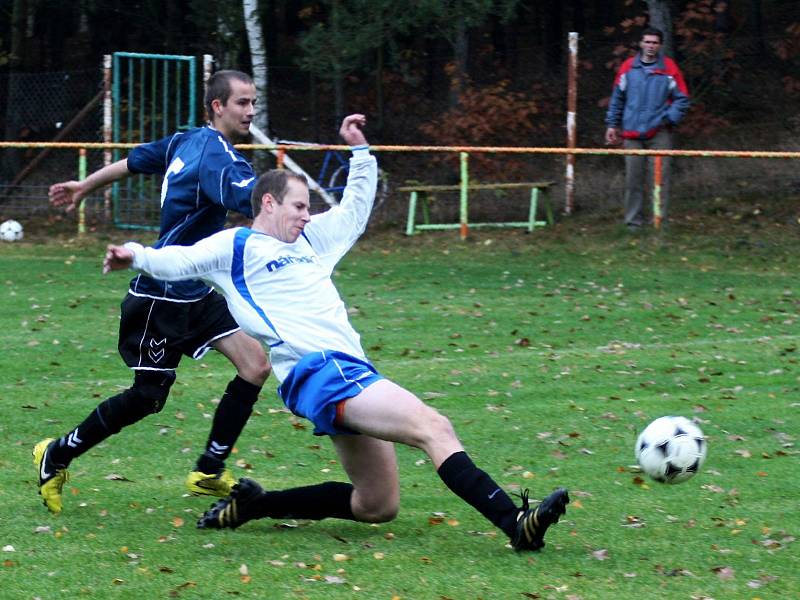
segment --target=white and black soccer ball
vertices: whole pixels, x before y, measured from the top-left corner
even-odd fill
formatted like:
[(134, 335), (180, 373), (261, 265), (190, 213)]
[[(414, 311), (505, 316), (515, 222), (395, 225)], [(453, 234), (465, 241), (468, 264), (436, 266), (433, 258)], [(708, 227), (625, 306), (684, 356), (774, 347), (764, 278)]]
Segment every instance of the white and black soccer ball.
[(679, 416), (665, 416), (656, 419), (643, 430), (638, 437), (635, 448), (635, 456), (644, 473), (656, 481), (664, 483), (675, 484), (686, 481), (695, 475), (701, 468), (707, 456), (707, 442), (700, 428), (689, 419)]
[(24, 234), (22, 225), (17, 220), (7, 220), (0, 224), (0, 237), (3, 241), (12, 242), (17, 241), (22, 239)]

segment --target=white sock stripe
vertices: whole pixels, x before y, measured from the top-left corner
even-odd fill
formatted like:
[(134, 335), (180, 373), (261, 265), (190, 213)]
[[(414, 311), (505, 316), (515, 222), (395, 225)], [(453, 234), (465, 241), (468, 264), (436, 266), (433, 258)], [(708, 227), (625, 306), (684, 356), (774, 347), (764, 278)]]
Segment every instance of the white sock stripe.
[(84, 441), (78, 437), (78, 430), (77, 428), (67, 436), (67, 445), (73, 448), (78, 448), (76, 447)]

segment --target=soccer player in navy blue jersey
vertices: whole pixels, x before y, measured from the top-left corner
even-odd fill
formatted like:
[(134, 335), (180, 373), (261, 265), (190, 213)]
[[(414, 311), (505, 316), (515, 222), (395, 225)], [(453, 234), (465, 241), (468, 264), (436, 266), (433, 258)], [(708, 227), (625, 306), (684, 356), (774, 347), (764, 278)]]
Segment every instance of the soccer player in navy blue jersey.
[[(226, 356), (238, 371), (229, 383), (217, 408), (204, 452), (187, 478), (186, 485), (193, 494), (227, 496), (235, 480), (224, 464), (250, 415), (271, 368), (261, 344), (244, 333), (228, 311), (224, 298), (200, 280), (170, 283), (141, 275), (134, 277), (122, 303), (118, 347), (125, 364), (135, 372), (132, 386), (102, 402), (79, 424), (59, 439), (44, 439), (34, 447), (34, 462), (39, 472), (39, 492), (47, 508), (54, 513), (62, 511), (62, 491), (71, 461), (123, 428), (162, 410), (176, 377), (175, 373), (183, 354), (199, 360), (211, 347)], [(251, 78), (243, 72), (227, 70), (215, 73), (208, 81), (205, 102), (209, 124), (134, 148), (127, 158), (105, 166), (83, 180), (54, 184), (50, 189), (51, 204), (71, 209), (93, 190), (137, 173), (162, 175), (160, 232), (155, 247), (187, 246), (223, 229), (229, 209), (252, 218), (250, 198), (256, 175), (248, 162), (232, 145), (247, 138), (254, 113), (256, 90)]]

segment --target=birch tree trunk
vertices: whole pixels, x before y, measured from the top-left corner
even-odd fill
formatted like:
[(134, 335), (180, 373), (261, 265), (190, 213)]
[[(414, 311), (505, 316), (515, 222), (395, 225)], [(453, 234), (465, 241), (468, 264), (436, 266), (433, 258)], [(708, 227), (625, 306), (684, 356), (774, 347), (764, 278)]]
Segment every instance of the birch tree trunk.
[(649, 14), (649, 25), (663, 31), (663, 51), (666, 56), (674, 57), (674, 50), (672, 30), (672, 21), (670, 0), (646, 0)]
[(267, 59), (263, 36), (263, 31), (258, 9), (258, 0), (242, 0), (244, 19), (251, 56), (252, 74), (258, 99), (256, 106), (256, 113), (254, 117), (254, 124), (265, 133), (269, 133), (268, 102), (268, 78)]

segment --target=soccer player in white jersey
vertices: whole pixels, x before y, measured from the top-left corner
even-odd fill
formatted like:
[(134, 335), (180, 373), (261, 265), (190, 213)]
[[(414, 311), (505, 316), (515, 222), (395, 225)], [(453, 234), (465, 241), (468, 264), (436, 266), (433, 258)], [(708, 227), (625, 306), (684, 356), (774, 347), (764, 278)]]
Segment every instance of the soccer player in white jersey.
[(365, 229), (376, 191), (377, 166), (363, 135), (364, 115), (356, 114), (345, 117), (339, 132), (353, 152), (347, 185), (340, 205), (314, 217), (309, 216), (309, 193), (305, 178), (278, 169), (261, 176), (253, 191), (253, 228), (237, 228), (218, 233), (189, 247), (145, 248), (136, 243), (108, 247), (103, 271), (131, 268), (169, 282), (199, 277), (223, 293), (231, 311), (243, 329), (269, 347), (274, 374), (281, 382), (278, 393), (290, 411), (313, 422), (316, 435), (330, 435), (350, 482), (331, 482), (277, 491), (265, 491), (252, 479), (241, 479), (229, 496), (219, 501), (197, 521), (200, 528), (235, 528), (250, 520), (265, 517), (311, 519), (331, 517), (368, 522), (383, 522), (395, 518), (399, 508), (399, 482), (393, 441), (425, 450), (445, 485), (508, 535), (515, 550), (540, 550), (544, 545), (544, 532), (564, 514), (569, 498), (566, 490), (558, 489), (532, 508), (525, 491), (521, 508), (483, 471), (474, 465), (459, 441), (449, 420), (405, 389), (380, 375), (366, 356), (331, 277), (333, 269)]
[[(223, 465), (251, 413), (270, 368), (262, 345), (242, 331), (228, 310), (224, 298), (201, 281), (191, 280), (173, 283), (139, 275), (133, 279), (121, 307), (119, 350), (124, 361), (134, 372), (134, 381), (130, 388), (101, 402), (83, 421), (60, 438), (43, 440), (34, 447), (34, 462), (39, 472), (39, 492), (51, 513), (62, 511), (62, 488), (68, 477), (67, 468), (71, 461), (118, 431), (163, 408), (182, 355), (200, 358), (212, 347), (227, 357), (237, 369), (237, 374), (228, 384), (215, 413), (205, 450), (185, 481), (191, 493), (221, 496), (229, 494), (236, 479)], [(51, 203), (70, 209), (94, 190), (135, 173), (162, 175), (160, 233), (155, 246), (190, 245), (222, 229), (229, 209), (252, 217), (250, 197), (256, 176), (247, 160), (231, 145), (247, 137), (257, 95), (251, 78), (243, 72), (226, 70), (215, 73), (208, 81), (205, 102), (209, 124), (134, 148), (128, 156), (97, 171), (84, 180), (59, 183), (50, 187)]]

